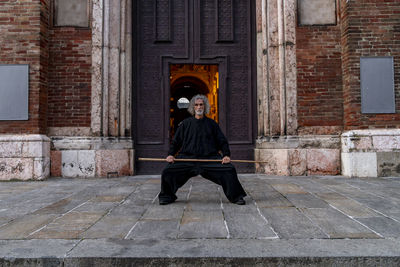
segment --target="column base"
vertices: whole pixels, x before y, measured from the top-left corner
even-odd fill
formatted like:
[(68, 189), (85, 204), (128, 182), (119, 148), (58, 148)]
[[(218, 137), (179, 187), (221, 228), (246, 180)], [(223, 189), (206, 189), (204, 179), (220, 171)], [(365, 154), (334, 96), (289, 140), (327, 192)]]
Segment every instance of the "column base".
[(400, 177), (400, 129), (393, 129), (389, 130), (383, 129), (379, 129), (375, 130), (356, 130), (345, 132), (341, 135), (342, 152), (341, 150), (342, 166), (342, 175), (349, 177)]
[(44, 135), (0, 135), (0, 180), (42, 180), (47, 178), (50, 174), (50, 139)]
[(134, 155), (133, 142), (131, 138), (119, 137), (61, 137), (57, 136), (52, 138), (53, 145), (54, 147), (51, 152), (51, 175), (63, 177), (110, 177), (129, 176), (134, 174)]
[(340, 137), (335, 135), (329, 136), (321, 136), (311, 135), (309, 136), (289, 136), (265, 137), (257, 139), (257, 146), (255, 150), (255, 159), (259, 161), (265, 161), (269, 163), (256, 164), (256, 172), (265, 174), (286, 176), (290, 175), (294, 176), (317, 175), (336, 175), (340, 174)]

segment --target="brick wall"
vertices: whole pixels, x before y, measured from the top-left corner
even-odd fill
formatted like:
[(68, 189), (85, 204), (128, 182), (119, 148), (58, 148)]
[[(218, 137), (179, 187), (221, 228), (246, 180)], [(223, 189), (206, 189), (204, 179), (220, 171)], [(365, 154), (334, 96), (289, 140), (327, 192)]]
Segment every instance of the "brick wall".
[(53, 27), (50, 31), (50, 59), (49, 82), (49, 94), (48, 127), (89, 127), (91, 114), (91, 30), (87, 28), (63, 27)]
[[(29, 121), (0, 121), (0, 133), (18, 134), (25, 133), (32, 134), (45, 133), (46, 129), (47, 81), (46, 75), (47, 71), (47, 62), (46, 58), (48, 53), (46, 32), (48, 17), (48, 0), (17, 0), (13, 1), (0, 1), (0, 64), (29, 64), (29, 108), (28, 106), (29, 117)], [(42, 30), (45, 34), (40, 34)]]
[[(328, 133), (332, 133), (343, 125), (343, 108), (341, 56), (340, 31), (340, 25), (333, 26), (298, 26), (296, 30), (296, 41), (297, 46), (296, 55), (297, 59), (298, 117), (299, 132), (307, 132), (313, 134)], [(314, 130), (306, 130), (308, 128)]]
[[(345, 129), (386, 128), (400, 128), (400, 4), (399, 0), (391, 0), (379, 1), (375, 0), (351, 1), (341, 0), (342, 28), (343, 69), (344, 121)], [(360, 71), (360, 56), (394, 56), (395, 80), (396, 114), (361, 114)]]

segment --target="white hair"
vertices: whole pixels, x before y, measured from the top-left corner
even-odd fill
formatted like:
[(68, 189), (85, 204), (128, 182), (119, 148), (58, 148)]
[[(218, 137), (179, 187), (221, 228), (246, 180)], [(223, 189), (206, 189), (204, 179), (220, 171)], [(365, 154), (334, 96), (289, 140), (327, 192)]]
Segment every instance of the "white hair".
[(195, 95), (191, 100), (187, 109), (190, 114), (194, 115), (195, 113), (194, 109), (195, 101), (199, 99), (203, 100), (203, 101), (205, 108), (204, 113), (207, 114), (210, 112), (210, 105), (208, 99), (205, 95), (197, 94), (199, 95)]

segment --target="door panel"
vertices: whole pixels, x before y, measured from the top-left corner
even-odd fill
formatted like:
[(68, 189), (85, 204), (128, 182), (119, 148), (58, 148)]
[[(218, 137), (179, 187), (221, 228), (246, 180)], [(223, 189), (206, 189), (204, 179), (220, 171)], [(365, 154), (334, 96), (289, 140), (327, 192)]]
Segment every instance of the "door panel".
[[(138, 157), (166, 157), (169, 145), (169, 99), (170, 95), (169, 68), (170, 64), (213, 64), (218, 65), (220, 82), (218, 99), (219, 123), (230, 143), (232, 152), (232, 158), (252, 159), (254, 156), (255, 124), (256, 119), (254, 106), (255, 92), (254, 54), (254, 7), (251, 0), (137, 0), (135, 4), (136, 32), (136, 52), (136, 81), (134, 92), (134, 123), (135, 128), (134, 137), (136, 153)], [(165, 164), (146, 162), (136, 162), (137, 173), (159, 173)], [(252, 172), (254, 167), (250, 164), (237, 164), (238, 172)]]

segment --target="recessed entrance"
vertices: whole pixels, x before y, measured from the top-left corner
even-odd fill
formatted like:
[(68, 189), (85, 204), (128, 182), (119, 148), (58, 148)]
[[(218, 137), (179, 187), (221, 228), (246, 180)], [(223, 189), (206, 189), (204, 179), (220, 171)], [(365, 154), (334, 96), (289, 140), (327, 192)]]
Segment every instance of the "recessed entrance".
[[(232, 159), (252, 159), (254, 155), (255, 136), (257, 132), (255, 72), (255, 16), (255, 0), (245, 0), (225, 1), (219, 0), (133, 0), (134, 19), (133, 76), (133, 114), (132, 125), (136, 157), (166, 157), (169, 149), (171, 137), (177, 128), (178, 123), (189, 115), (185, 109), (178, 109), (177, 101), (184, 96), (189, 100), (196, 94), (201, 93), (207, 96), (211, 105), (211, 118), (217, 121), (222, 131), (229, 141)], [(159, 174), (165, 166), (165, 162), (151, 162), (137, 161), (135, 165), (137, 174)], [(238, 172), (254, 172), (254, 164), (241, 164), (237, 166)], [(185, 100), (182, 105), (188, 104)]]
[(180, 122), (191, 115), (187, 111), (186, 99), (190, 101), (193, 96), (199, 94), (206, 95), (210, 103), (210, 112), (207, 116), (218, 122), (218, 96), (219, 80), (218, 65), (207, 65), (185, 64), (174, 64), (170, 66), (170, 88), (171, 92), (170, 96), (170, 119), (169, 123), (170, 129), (170, 140), (171, 140)]

